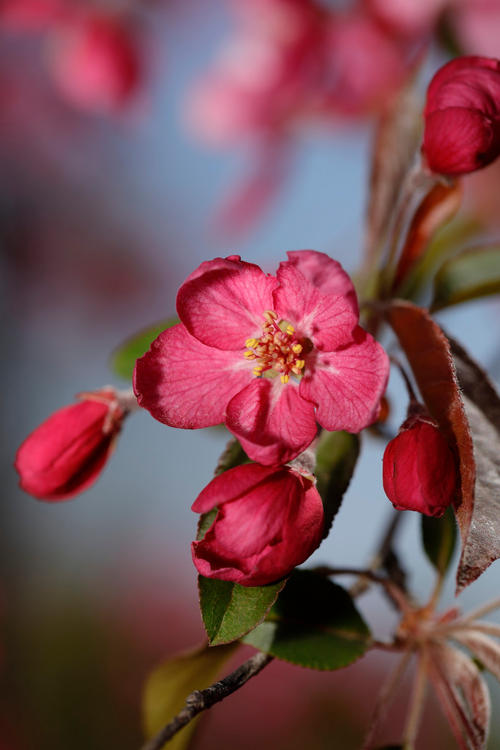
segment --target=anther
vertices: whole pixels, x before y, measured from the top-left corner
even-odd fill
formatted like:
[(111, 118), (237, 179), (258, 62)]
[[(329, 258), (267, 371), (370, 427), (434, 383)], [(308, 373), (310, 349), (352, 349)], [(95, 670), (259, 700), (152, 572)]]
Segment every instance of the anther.
[(249, 348), (253, 348), (254, 347), (258, 344), (258, 340), (254, 338), (248, 338), (245, 342), (245, 346)]
[(248, 350), (244, 352), (244, 357), (248, 359), (256, 359), (257, 357), (257, 356), (252, 350)]
[[(292, 346), (292, 350), (295, 354), (299, 354), (301, 353), (303, 348), (301, 344), (296, 344)], [(248, 347), (248, 344), (247, 345)]]
[(295, 328), (291, 325), (289, 323), (286, 328), (286, 332), (290, 335), (291, 335), (295, 332)]
[(289, 376), (287, 375), (282, 375), (280, 379), (281, 381), (281, 383), (285, 384), (289, 382)]

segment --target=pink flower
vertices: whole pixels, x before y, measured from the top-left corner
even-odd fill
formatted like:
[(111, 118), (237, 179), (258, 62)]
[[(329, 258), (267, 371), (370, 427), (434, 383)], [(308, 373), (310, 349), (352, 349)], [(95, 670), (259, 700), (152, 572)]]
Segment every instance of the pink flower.
[(87, 396), (74, 404), (65, 407), (55, 412), (29, 435), (17, 452), (15, 467), (20, 477), (20, 488), (39, 499), (57, 501), (66, 499), (88, 488), (99, 476), (114, 446), (116, 437), (120, 431), (125, 412), (120, 408), (114, 389), (103, 389), (93, 394), (81, 394)]
[(454, 499), (456, 492), (456, 461), (447, 440), (425, 408), (411, 408), (408, 419), (403, 423), (397, 436), (387, 444), (383, 459), (383, 484), (385, 492), (397, 510), (413, 510), (431, 516), (441, 516)]
[(199, 573), (207, 577), (231, 581), (247, 586), (261, 586), (284, 577), (297, 565), (305, 561), (320, 544), (323, 532), (324, 516), (322, 501), (311, 480), (286, 467), (275, 469), (254, 464), (234, 468), (213, 479), (198, 497), (192, 507), (195, 512), (205, 513), (217, 507), (217, 516), (202, 541), (192, 543), (193, 561)]
[(48, 60), (54, 80), (62, 94), (73, 104), (88, 110), (107, 113), (117, 110), (127, 102), (139, 83), (140, 66), (137, 52), (127, 29), (114, 19), (103, 16), (85, 15), (74, 15), (52, 29), (49, 41), (49, 55)]
[(500, 152), (500, 62), (494, 59), (479, 57), (460, 57), (443, 66), (434, 76), (428, 88), (425, 112), (425, 130), (422, 150), (428, 166), (434, 172), (449, 175), (459, 175), (484, 167), (496, 159)]
[(266, 465), (283, 464), (300, 454), (315, 438), (318, 423), (326, 429), (357, 432), (375, 421), (388, 376), (388, 359), (381, 346), (359, 326), (357, 300), (351, 281), (340, 265), (324, 254), (313, 251), (297, 251), (288, 254), (289, 260), (281, 264), (275, 277), (265, 274), (258, 266), (244, 262), (237, 255), (205, 262), (181, 286), (177, 299), (177, 308), (181, 323), (161, 334), (153, 343), (150, 350), (136, 362), (134, 386), (139, 403), (157, 419), (173, 427), (198, 428), (224, 423), (237, 438), (252, 459)]

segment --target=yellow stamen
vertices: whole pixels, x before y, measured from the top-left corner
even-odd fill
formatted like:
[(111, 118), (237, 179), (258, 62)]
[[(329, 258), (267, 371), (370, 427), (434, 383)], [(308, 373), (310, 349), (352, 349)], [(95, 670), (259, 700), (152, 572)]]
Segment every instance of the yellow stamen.
[(280, 379), (283, 384), (285, 384), (289, 382), (289, 376), (287, 375), (282, 375)]
[(299, 354), (301, 353), (303, 348), (301, 344), (296, 344), (292, 346), (292, 350), (295, 354)]
[(260, 376), (262, 374), (263, 366), (261, 365), (257, 365), (253, 370), (253, 374), (256, 376)]
[(258, 340), (254, 338), (248, 338), (245, 342), (245, 346), (249, 348), (253, 348), (258, 344)]
[(295, 332), (295, 328), (291, 325), (289, 323), (286, 328), (286, 332), (290, 335), (291, 335)]
[(305, 360), (297, 360), (295, 363), (295, 367), (296, 367), (299, 369), (303, 369), (305, 365)]
[(248, 350), (244, 352), (244, 357), (248, 359), (256, 359), (257, 357), (257, 356), (252, 350)]

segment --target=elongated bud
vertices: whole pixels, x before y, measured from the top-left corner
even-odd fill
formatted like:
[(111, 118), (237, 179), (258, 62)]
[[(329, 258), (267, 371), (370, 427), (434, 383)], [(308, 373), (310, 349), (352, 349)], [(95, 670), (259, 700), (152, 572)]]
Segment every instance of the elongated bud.
[(441, 516), (454, 499), (456, 491), (456, 464), (454, 456), (446, 438), (440, 430), (437, 424), (421, 405), (412, 405), (408, 418), (402, 425), (398, 435), (387, 444), (383, 459), (383, 483), (385, 492), (397, 510), (414, 510), (430, 516)]
[(58, 410), (33, 431), (21, 445), (16, 456), (15, 467), (20, 477), (20, 487), (28, 493), (40, 499), (51, 501), (64, 500), (86, 489), (97, 479), (113, 449), (116, 437), (120, 431), (123, 420), (130, 409), (126, 400), (112, 388), (104, 388), (96, 392), (80, 394), (78, 402)]

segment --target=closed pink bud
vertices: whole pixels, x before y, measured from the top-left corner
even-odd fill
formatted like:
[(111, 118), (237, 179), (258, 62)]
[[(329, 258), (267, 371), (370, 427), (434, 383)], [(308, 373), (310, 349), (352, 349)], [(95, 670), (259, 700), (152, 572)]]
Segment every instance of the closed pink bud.
[(205, 513), (217, 507), (216, 518), (202, 540), (192, 543), (193, 561), (199, 573), (207, 577), (231, 581), (246, 586), (258, 586), (270, 583), (286, 576), (297, 565), (305, 561), (322, 541), (324, 514), (321, 498), (311, 480), (286, 467), (273, 468), (255, 464), (249, 464), (232, 469), (216, 477), (200, 494), (191, 508), (196, 512)]
[(112, 389), (104, 389), (93, 394), (86, 394), (82, 400), (58, 410), (31, 433), (18, 449), (15, 465), (20, 477), (20, 487), (28, 493), (40, 499), (52, 501), (64, 500), (88, 488), (99, 476), (113, 448), (115, 439), (121, 428), (124, 413)]
[(456, 465), (454, 456), (446, 438), (431, 417), (421, 411), (412, 415), (403, 423), (397, 436), (387, 444), (383, 459), (383, 484), (385, 492), (397, 510), (414, 510), (429, 516), (441, 516), (454, 499), (456, 490)]
[(448, 175), (458, 175), (468, 173), (489, 165), (500, 153), (500, 61), (490, 58), (470, 56), (454, 59), (437, 72), (429, 85), (425, 113), (425, 130), (422, 150), (428, 166), (433, 172)]

